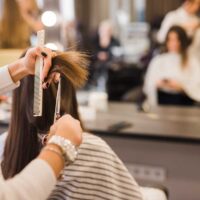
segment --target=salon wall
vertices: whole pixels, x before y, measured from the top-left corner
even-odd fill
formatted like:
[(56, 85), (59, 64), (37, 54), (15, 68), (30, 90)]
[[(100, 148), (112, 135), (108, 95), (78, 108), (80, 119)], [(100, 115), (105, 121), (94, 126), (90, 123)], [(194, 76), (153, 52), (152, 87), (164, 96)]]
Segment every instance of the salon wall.
[[(84, 23), (88, 30), (93, 30), (98, 26), (99, 22), (110, 17), (110, 9), (110, 1), (112, 0), (75, 0), (75, 5), (76, 15), (79, 20), (83, 23)], [(146, 14), (146, 19), (148, 22), (152, 22), (157, 16), (164, 16), (168, 11), (173, 10), (180, 6), (183, 1), (184, 0), (146, 0), (146, 9), (145, 16)], [(133, 12), (134, 8), (134, 0), (130, 0), (131, 10), (132, 14), (131, 15), (131, 20), (135, 20), (134, 19), (135, 16)]]
[(159, 16), (163, 16), (168, 12), (177, 8), (182, 4), (183, 0), (146, 0), (146, 20), (149, 22), (151, 22), (156, 19), (155, 18)]
[(90, 30), (92, 30), (96, 28), (100, 21), (101, 21), (108, 18), (109, 16), (109, 0), (75, 0), (75, 5), (76, 15), (79, 21), (85, 24), (86, 27)]

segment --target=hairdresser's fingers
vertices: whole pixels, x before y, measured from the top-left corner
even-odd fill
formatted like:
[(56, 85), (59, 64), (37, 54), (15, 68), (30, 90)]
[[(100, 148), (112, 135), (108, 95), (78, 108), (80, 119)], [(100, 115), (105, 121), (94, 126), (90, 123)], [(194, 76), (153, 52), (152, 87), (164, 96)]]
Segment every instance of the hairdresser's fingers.
[(29, 48), (27, 51), (26, 55), (24, 56), (30, 56), (28, 57), (36, 58), (37, 56), (41, 56), (42, 48), (38, 47), (33, 47), (35, 48)]
[(44, 84), (43, 82), (43, 88), (46, 89), (47, 89), (55, 78), (56, 72), (55, 72), (51, 74), (48, 78)]
[(37, 56), (41, 56), (41, 48), (37, 47), (33, 48), (28, 49), (25, 55), (21, 60), (22, 60), (22, 64), (25, 68), (27, 72), (27, 74), (29, 74), (33, 75), (35, 71), (35, 64)]
[(49, 71), (51, 67), (52, 61), (52, 51), (50, 49), (46, 48), (42, 48), (42, 53), (44, 57), (44, 63), (42, 75), (42, 81), (44, 82), (46, 77), (47, 77)]
[(51, 66), (51, 50), (46, 48), (36, 47), (28, 49), (25, 55), (22, 59), (22, 63), (24, 66), (28, 74), (34, 75), (35, 71), (35, 66), (37, 56), (38, 57), (43, 57), (44, 59), (44, 72), (42, 76), (43, 78), (47, 74)]
[(56, 128), (57, 130), (57, 125), (55, 124), (51, 126), (47, 137), (47, 142), (54, 134), (55, 136)]
[(55, 131), (55, 130), (52, 131), (51, 129), (49, 133), (47, 136), (47, 141), (54, 135)]
[(56, 122), (53, 126), (51, 130), (53, 134), (59, 135), (68, 139), (75, 145), (78, 146), (81, 144), (82, 140), (82, 129), (79, 121), (78, 121), (71, 116), (69, 115), (64, 115), (57, 121)]
[(41, 57), (46, 58), (47, 57), (47, 53), (52, 50), (50, 50), (50, 49), (38, 47), (36, 47), (28, 49), (27, 53), (25, 54), (28, 55), (30, 57), (34, 58), (35, 60), (38, 56), (39, 57), (43, 56)]
[(50, 127), (49, 135), (51, 135), (55, 134), (56, 128), (57, 128), (57, 124), (56, 123), (54, 124)]
[(56, 73), (55, 71), (54, 73), (52, 73), (49, 77), (47, 81), (49, 84), (50, 85), (53, 81), (55, 79)]
[(54, 80), (55, 83), (58, 83), (60, 79), (60, 73), (55, 73)]

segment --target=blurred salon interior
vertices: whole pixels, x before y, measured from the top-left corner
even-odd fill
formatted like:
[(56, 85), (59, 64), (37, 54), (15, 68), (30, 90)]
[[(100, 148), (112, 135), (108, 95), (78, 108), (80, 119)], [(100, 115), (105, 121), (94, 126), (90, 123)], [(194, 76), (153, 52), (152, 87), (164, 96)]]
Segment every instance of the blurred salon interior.
[[(83, 52), (89, 61), (87, 68), (89, 73), (86, 83), (76, 91), (79, 115), (85, 130), (105, 141), (118, 157), (139, 186), (144, 200), (200, 200), (200, 194), (200, 0), (0, 0), (0, 66), (4, 66), (18, 59), (29, 47), (37, 45), (37, 31), (45, 29), (45, 46), (55, 51), (74, 51)], [(139, 198), (118, 195), (118, 191), (112, 193), (112, 189), (104, 188), (100, 184), (94, 189), (91, 184), (93, 180), (88, 178), (81, 182), (81, 178), (74, 182), (57, 190), (63, 194), (50, 199), (62, 199), (73, 200), (77, 199), (90, 200), (110, 199), (117, 200), (138, 200)], [(4, 158), (4, 150), (10, 123), (13, 105), (17, 104), (17, 99), (12, 97), (12, 92), (0, 95), (0, 163)], [(101, 179), (108, 183), (110, 174), (103, 175), (95, 171), (92, 179)], [(23, 104), (31, 98), (32, 90), (26, 91), (21, 89)], [(19, 142), (15, 142), (11, 144), (18, 149)], [(67, 100), (63, 96), (62, 104), (68, 104)], [(109, 159), (103, 164), (110, 167)], [(25, 152), (29, 144), (23, 144)], [(120, 181), (122, 186), (125, 178), (124, 176)], [(92, 155), (100, 158), (100, 153)], [(68, 87), (62, 89), (67, 93)], [(23, 107), (20, 109), (27, 109), (27, 105)], [(110, 173), (121, 173), (111, 171)], [(80, 161), (77, 165), (82, 165)]]

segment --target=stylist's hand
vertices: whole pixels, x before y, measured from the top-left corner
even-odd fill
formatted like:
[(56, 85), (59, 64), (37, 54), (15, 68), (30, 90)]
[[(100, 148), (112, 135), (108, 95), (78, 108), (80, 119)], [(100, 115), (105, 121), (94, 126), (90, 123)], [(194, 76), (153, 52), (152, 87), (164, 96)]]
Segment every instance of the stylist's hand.
[(24, 67), (29, 75), (34, 75), (35, 71), (35, 65), (36, 59), (39, 55), (39, 57), (43, 57), (44, 61), (43, 71), (42, 78), (43, 82), (46, 76), (47, 77), (48, 72), (51, 66), (52, 56), (54, 55), (52, 51), (50, 49), (46, 48), (34, 47), (36, 48), (30, 48), (27, 52), (25, 56), (21, 59), (21, 62)]
[(182, 92), (183, 91), (183, 87), (182, 86), (178, 81), (174, 80), (170, 79), (172, 80), (162, 80), (158, 81), (157, 86), (157, 88), (162, 89), (166, 89), (178, 92)]
[(186, 23), (182, 25), (184, 29), (185, 28), (188, 32), (195, 31), (199, 26), (199, 20), (192, 20), (194, 21), (190, 21), (189, 23)]
[(79, 121), (75, 119), (69, 115), (65, 115), (62, 117), (53, 125), (52, 126), (49, 133), (50, 137), (53, 135), (58, 135), (63, 137), (71, 141), (75, 146), (79, 146), (81, 144), (82, 140), (82, 132), (83, 132)]
[[(44, 62), (42, 76), (42, 81), (46, 82), (45, 79), (51, 67), (51, 61), (54, 56), (56, 56), (55, 52), (52, 52), (50, 49), (46, 48), (42, 48), (37, 47), (33, 48), (29, 48), (24, 57), (8, 65), (8, 69), (13, 82), (15, 82), (19, 81), (28, 75), (34, 75), (36, 59), (38, 56), (43, 57)], [(56, 81), (57, 74), (55, 74), (52, 80)]]

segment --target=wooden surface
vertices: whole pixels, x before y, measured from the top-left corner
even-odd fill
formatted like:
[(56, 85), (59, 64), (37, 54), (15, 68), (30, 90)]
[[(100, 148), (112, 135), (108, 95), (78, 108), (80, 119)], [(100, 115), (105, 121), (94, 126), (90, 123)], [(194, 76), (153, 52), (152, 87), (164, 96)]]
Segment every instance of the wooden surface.
[[(138, 112), (137, 107), (133, 104), (109, 103), (108, 111), (104, 112), (97, 112), (96, 120), (92, 121), (84, 121), (84, 125), (86, 129), (90, 131), (108, 135), (113, 135), (125, 137), (134, 137), (150, 139), (157, 139), (164, 140), (179, 141), (200, 142), (200, 108), (159, 107), (155, 109), (152, 109), (151, 113)], [(113, 132), (108, 130), (109, 126), (122, 121), (130, 122), (133, 125), (118, 132)], [(7, 126), (0, 125), (0, 134), (7, 129)]]
[[(86, 128), (91, 131), (100, 133), (105, 134), (111, 134), (123, 136), (138, 137), (143, 137), (155, 139), (164, 139), (175, 140), (200, 142), (200, 108), (189, 108), (165, 107), (160, 107), (153, 109), (150, 113), (138, 112), (137, 107), (133, 104), (110, 103), (107, 112), (98, 112), (96, 120), (92, 121), (85, 121), (84, 123)], [(112, 132), (107, 129), (111, 125), (122, 121), (131, 122), (132, 126), (124, 129), (119, 132)]]

